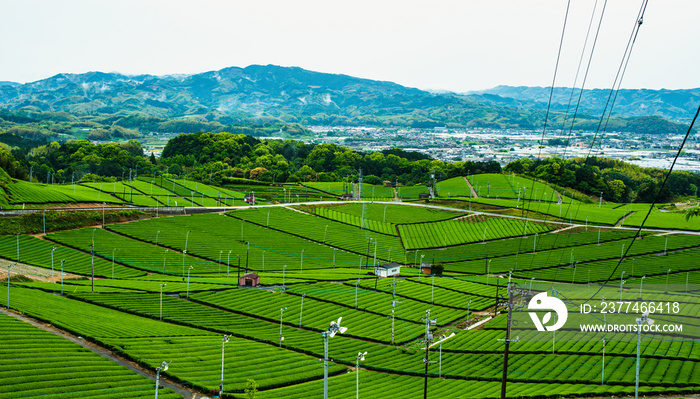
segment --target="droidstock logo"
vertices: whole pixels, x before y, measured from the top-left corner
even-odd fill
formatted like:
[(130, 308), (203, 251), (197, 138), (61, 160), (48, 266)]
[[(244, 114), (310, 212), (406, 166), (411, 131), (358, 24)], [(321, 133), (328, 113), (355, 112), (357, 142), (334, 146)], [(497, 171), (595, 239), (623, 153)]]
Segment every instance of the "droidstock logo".
[(544, 326), (552, 319), (552, 312), (547, 312), (543, 317), (542, 321), (539, 320), (537, 313), (533, 312), (528, 312), (538, 331), (555, 331), (564, 326), (568, 316), (568, 311), (563, 301), (555, 297), (548, 297), (546, 291), (536, 295), (529, 301), (528, 310), (552, 310), (556, 313), (555, 324), (548, 326)]

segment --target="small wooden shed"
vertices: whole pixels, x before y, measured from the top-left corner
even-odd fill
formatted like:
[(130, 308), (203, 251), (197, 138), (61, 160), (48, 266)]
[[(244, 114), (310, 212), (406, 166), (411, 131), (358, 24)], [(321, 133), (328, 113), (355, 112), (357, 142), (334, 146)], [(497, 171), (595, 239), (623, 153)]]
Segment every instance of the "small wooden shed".
[(257, 287), (260, 283), (260, 277), (257, 273), (249, 272), (251, 273), (247, 273), (240, 277), (239, 281), (239, 285), (242, 286)]
[(421, 268), (421, 273), (426, 274), (432, 274), (432, 263), (427, 262), (423, 262), (420, 266)]
[(400, 275), (400, 269), (401, 265), (395, 262), (393, 262), (383, 265), (378, 265), (374, 267), (374, 272), (376, 276), (383, 277), (391, 277)]

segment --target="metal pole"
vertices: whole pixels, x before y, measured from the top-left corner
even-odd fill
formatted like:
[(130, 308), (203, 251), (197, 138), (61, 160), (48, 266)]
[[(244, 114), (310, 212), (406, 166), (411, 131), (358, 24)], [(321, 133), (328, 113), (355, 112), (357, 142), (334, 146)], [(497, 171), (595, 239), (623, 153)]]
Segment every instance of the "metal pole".
[(377, 255), (377, 246), (378, 240), (376, 239), (373, 241), (375, 242), (374, 257), (374, 262), (373, 267), (375, 267), (376, 269)]
[[(250, 244), (248, 241), (246, 244), (246, 269), (245, 267), (246, 273), (248, 273), (249, 257), (249, 248)], [(239, 270), (239, 279), (240, 277), (240, 268)]]
[(635, 389), (635, 399), (638, 399), (639, 379), (640, 357), (641, 335), (641, 331), (642, 323), (641, 319), (637, 319), (637, 325), (638, 329), (637, 330), (638, 334), (637, 341), (637, 347), (636, 366)]
[(159, 399), (158, 398), (159, 380), (160, 368), (161, 367), (157, 368), (157, 376), (156, 380), (155, 395), (155, 399)]
[(601, 386), (602, 385), (604, 384), (604, 380), (605, 374), (604, 375), (605, 365), (605, 347), (606, 337), (602, 338), (603, 345), (602, 362), (601, 382)]
[(327, 331), (324, 331), (322, 334), (324, 341), (324, 399), (328, 399), (328, 335), (329, 335)]
[(395, 308), (396, 300), (395, 293), (396, 281), (394, 278), (392, 285), (392, 315), (391, 336), (391, 341), (392, 345), (394, 343), (395, 335)]
[[(555, 352), (555, 338), (556, 330), (553, 330), (552, 343), (552, 354), (556, 353)], [(557, 318), (556, 313), (554, 316), (554, 321), (556, 325)]]
[(91, 244), (91, 268), (92, 272), (91, 279), (92, 293), (94, 293), (94, 244), (95, 243)]
[(441, 351), (442, 341), (439, 345), (439, 372), (438, 377), (441, 378)]
[(621, 257), (620, 257), (622, 261), (624, 254), (624, 249), (625, 245), (623, 242), (621, 252)]
[(187, 271), (187, 291), (186, 297), (189, 298), (189, 287), (190, 271), (193, 267), (191, 264)]
[(283, 291), (285, 288), (285, 272), (287, 265), (284, 265), (283, 268)]
[(470, 312), (470, 308), (471, 298), (468, 302), (467, 317), (466, 326), (465, 330), (468, 330), (469, 326)]
[(185, 271), (185, 257), (187, 252), (186, 248), (182, 253), (182, 276), (184, 279)]
[(509, 273), (509, 278), (507, 287), (508, 297), (508, 313), (506, 334), (505, 343), (504, 356), (502, 377), (501, 386), (501, 399), (506, 399), (506, 388), (507, 376), (509, 353), (509, 347), (511, 339), (511, 334), (513, 302), (512, 301), (513, 298), (512, 293), (513, 293)]
[(305, 293), (302, 295), (301, 302), (300, 317), (299, 326), (301, 329), (302, 325), (303, 309), (303, 302), (306, 294)]
[(10, 292), (11, 268), (12, 264), (8, 264), (7, 270), (8, 270), (7, 290), (7, 306), (8, 312), (10, 309)]
[(536, 252), (536, 244), (537, 234), (536, 232), (534, 236), (533, 249), (533, 254), (537, 253)]
[(429, 347), (430, 339), (429, 335), (430, 317), (430, 310), (426, 310), (426, 323), (425, 346), (425, 355), (424, 362), (425, 366), (424, 383), (424, 399), (427, 399), (428, 377), (429, 355)]
[(219, 397), (222, 397), (223, 393), (224, 373), (224, 362), (225, 356), (224, 358), (225, 350), (225, 343), (228, 341), (229, 337), (228, 335), (224, 335), (223, 339), (222, 340), (222, 360), (221, 375), (221, 379)]
[(161, 283), (160, 286), (160, 316), (159, 318), (162, 322), (162, 294), (163, 286), (167, 285), (167, 283)]
[(490, 267), (491, 259), (489, 259), (487, 263), (487, 270), (486, 277), (487, 277), (486, 281), (486, 285), (489, 285), (489, 283)]
[(51, 277), (53, 283), (54, 281), (54, 252), (56, 249), (56, 247), (53, 247), (51, 253), (51, 266), (52, 270)]
[(300, 267), (300, 274), (303, 274), (303, 259), (304, 249), (301, 250)]
[(359, 361), (360, 357), (359, 354), (356, 358), (356, 399), (359, 399)]
[(287, 307), (284, 307), (280, 309), (280, 323), (279, 342), (279, 346), (281, 349), (282, 345), (283, 336), (282, 338), (283, 319), (283, 313), (286, 308)]
[(165, 273), (166, 260), (168, 249), (165, 249), (164, 255), (163, 268), (163, 273)]
[(65, 259), (62, 259), (61, 262), (61, 295), (63, 295), (63, 266)]
[[(418, 279), (420, 282), (422, 271), (422, 261), (424, 257), (424, 255), (421, 255), (420, 262), (420, 264), (418, 268)], [(416, 252), (417, 254), (417, 249)]]

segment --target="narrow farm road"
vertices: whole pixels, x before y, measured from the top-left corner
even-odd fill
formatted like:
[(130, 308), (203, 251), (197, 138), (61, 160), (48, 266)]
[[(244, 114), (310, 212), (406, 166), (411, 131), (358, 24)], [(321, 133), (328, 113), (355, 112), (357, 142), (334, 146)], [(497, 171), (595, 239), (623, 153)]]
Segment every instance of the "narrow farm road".
[(625, 215), (620, 219), (616, 222), (615, 227), (624, 227), (624, 221), (634, 213), (635, 212), (631, 211)]
[[(155, 377), (154, 372), (148, 371), (134, 363), (117, 356), (112, 352), (93, 343), (60, 330), (49, 324), (43, 323), (22, 315), (13, 312), (9, 312), (5, 309), (0, 309), (0, 312), (25, 322), (33, 326), (54, 334), (62, 338), (66, 339), (83, 347), (101, 356), (141, 375), (155, 381)], [(182, 386), (169, 381), (168, 378), (161, 375), (159, 382), (163, 387), (171, 389), (181, 395), (186, 399), (195, 399), (199, 393), (189, 390)]]
[(465, 181), (469, 187), (472, 193), (472, 197), (475, 198), (479, 198), (477, 195), (477, 194), (467, 177), (463, 177)]

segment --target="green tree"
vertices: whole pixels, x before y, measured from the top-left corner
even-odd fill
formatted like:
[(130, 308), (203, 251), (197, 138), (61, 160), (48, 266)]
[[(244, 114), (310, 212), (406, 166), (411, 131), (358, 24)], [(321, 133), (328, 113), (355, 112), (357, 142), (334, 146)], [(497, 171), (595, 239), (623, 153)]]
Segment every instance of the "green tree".
[(254, 399), (257, 392), (257, 389), (259, 385), (253, 380), (255, 379), (247, 379), (246, 384), (245, 390), (244, 391), (247, 399)]
[(614, 180), (610, 182), (609, 181), (610, 193), (614, 202), (618, 202), (622, 201), (625, 195), (626, 191), (626, 187), (624, 183), (620, 180)]

